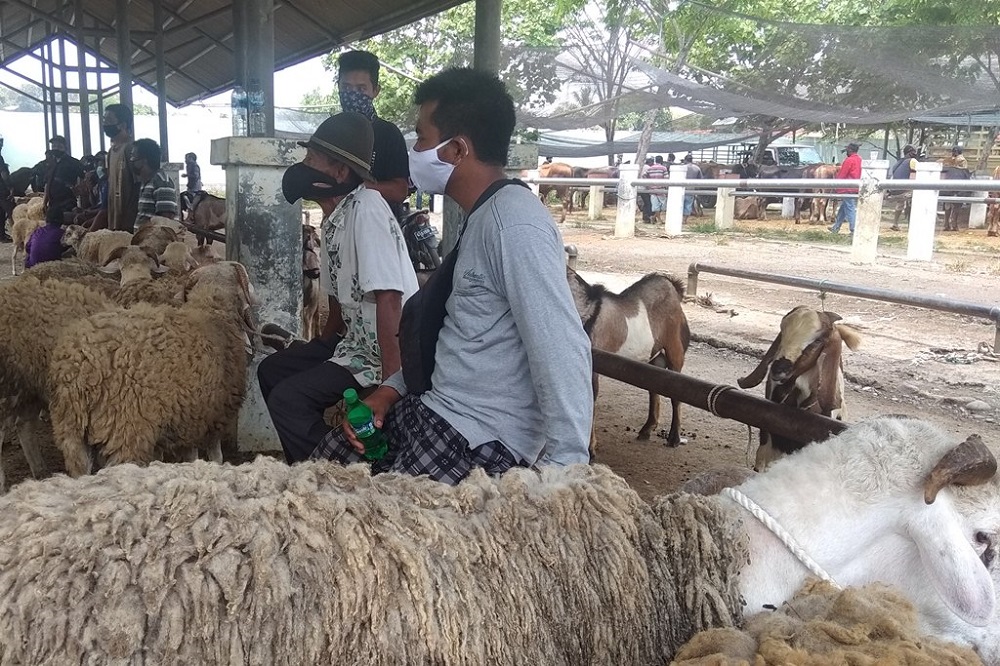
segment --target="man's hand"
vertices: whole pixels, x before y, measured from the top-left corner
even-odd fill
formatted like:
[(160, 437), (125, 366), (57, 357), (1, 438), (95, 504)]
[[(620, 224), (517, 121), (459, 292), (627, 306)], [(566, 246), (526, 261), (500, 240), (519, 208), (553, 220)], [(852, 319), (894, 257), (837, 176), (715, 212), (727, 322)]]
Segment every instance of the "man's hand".
[[(375, 427), (381, 430), (386, 415), (389, 409), (402, 398), (394, 389), (384, 385), (379, 387), (369, 396), (362, 401), (372, 410)], [(364, 454), (364, 445), (357, 437), (345, 414), (342, 426), (349, 443), (359, 454)]]

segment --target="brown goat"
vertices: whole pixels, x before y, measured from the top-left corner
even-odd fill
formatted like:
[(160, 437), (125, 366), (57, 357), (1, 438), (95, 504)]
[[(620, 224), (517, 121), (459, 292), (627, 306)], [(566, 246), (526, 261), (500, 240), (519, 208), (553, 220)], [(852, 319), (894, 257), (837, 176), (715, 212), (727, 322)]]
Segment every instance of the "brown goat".
[[(690, 334), (686, 317), (681, 306), (684, 290), (683, 284), (672, 276), (656, 273), (648, 274), (619, 294), (608, 291), (602, 284), (590, 285), (574, 271), (567, 267), (567, 277), (574, 300), (593, 348), (642, 361), (678, 372), (682, 370), (685, 354), (689, 344)], [(638, 439), (647, 440), (659, 421), (660, 399), (658, 394), (650, 392), (648, 418), (639, 432)], [(667, 440), (668, 447), (679, 445), (680, 402), (672, 398), (672, 418)], [(593, 458), (596, 444), (596, 432), (592, 426), (590, 451)], [(594, 401), (598, 394), (598, 374), (593, 375)]]
[(320, 259), (319, 255), (320, 241), (317, 230), (310, 225), (303, 224), (303, 253), (302, 257), (303, 267), (303, 285), (302, 336), (307, 341), (319, 336), (321, 332), (320, 319), (320, 301), (321, 297), (320, 278)]
[[(837, 322), (842, 318), (833, 312), (820, 312), (804, 306), (797, 306), (783, 317), (779, 333), (756, 368), (748, 375), (738, 380), (738, 385), (744, 389), (759, 385), (766, 375), (765, 397), (774, 402), (841, 420), (845, 417), (844, 394), (844, 379), (841, 355), (843, 343), (855, 351), (862, 341), (856, 329)], [(761, 472), (774, 460), (803, 448), (803, 443), (762, 430), (754, 468)]]
[[(192, 202), (189, 214), (189, 219), (194, 227), (211, 231), (215, 231), (226, 228), (227, 217), (226, 200), (203, 191), (199, 191), (195, 196)], [(206, 243), (211, 245), (214, 240), (198, 235), (198, 245), (200, 246)]]

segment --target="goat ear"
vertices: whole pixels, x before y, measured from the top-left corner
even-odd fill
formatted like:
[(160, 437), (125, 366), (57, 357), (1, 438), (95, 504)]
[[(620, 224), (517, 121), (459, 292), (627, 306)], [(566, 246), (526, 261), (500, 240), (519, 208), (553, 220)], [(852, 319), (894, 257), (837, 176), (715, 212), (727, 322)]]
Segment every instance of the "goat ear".
[(830, 324), (843, 319), (840, 315), (831, 311), (825, 311), (820, 314), (825, 317)]
[(850, 350), (855, 351), (861, 346), (862, 338), (861, 336), (854, 327), (844, 324), (834, 324), (834, 325), (840, 335), (842, 340)]
[(744, 389), (754, 387), (760, 384), (767, 374), (768, 368), (781, 344), (781, 334), (779, 333), (767, 351), (757, 367), (748, 375), (737, 380), (738, 386)]
[(922, 562), (937, 593), (949, 608), (964, 621), (978, 627), (986, 626), (992, 619), (996, 603), (996, 595), (994, 585), (989, 573), (961, 528), (961, 519), (947, 503), (942, 502), (920, 508), (917, 518), (907, 523), (908, 532), (917, 547)]

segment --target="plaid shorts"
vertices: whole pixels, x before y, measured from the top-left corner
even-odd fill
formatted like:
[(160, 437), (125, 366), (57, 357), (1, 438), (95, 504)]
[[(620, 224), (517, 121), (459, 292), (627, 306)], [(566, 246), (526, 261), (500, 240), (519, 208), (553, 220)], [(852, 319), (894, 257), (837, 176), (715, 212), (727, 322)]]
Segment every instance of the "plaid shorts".
[[(407, 395), (387, 413), (383, 429), (389, 445), (385, 458), (372, 462), (372, 473), (392, 472), (413, 475), (426, 475), (438, 481), (454, 485), (466, 477), (474, 467), (482, 467), (488, 475), (498, 475), (516, 466), (525, 466), (500, 441), (490, 441), (471, 450), (467, 440), (443, 418), (424, 405), (418, 395)], [(329, 459), (346, 464), (367, 462), (348, 442), (343, 430), (338, 428), (326, 436), (312, 454), (311, 459)]]

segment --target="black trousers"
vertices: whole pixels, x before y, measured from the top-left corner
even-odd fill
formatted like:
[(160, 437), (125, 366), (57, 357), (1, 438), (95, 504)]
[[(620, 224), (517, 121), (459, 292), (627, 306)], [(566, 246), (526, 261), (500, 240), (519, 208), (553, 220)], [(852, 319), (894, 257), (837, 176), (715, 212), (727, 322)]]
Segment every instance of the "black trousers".
[(650, 222), (651, 218), (651, 204), (650, 195), (647, 193), (639, 193), (638, 197), (639, 199), (639, 206), (642, 216), (644, 222)]
[(322, 420), (324, 411), (341, 400), (346, 388), (360, 390), (360, 386), (348, 370), (337, 364), (328, 361), (335, 349), (337, 342), (317, 339), (305, 344), (293, 345), (264, 359), (259, 366), (257, 373), (260, 388), (273, 423), (279, 436), (286, 460), (290, 464), (308, 459), (314, 450), (333, 429)]

